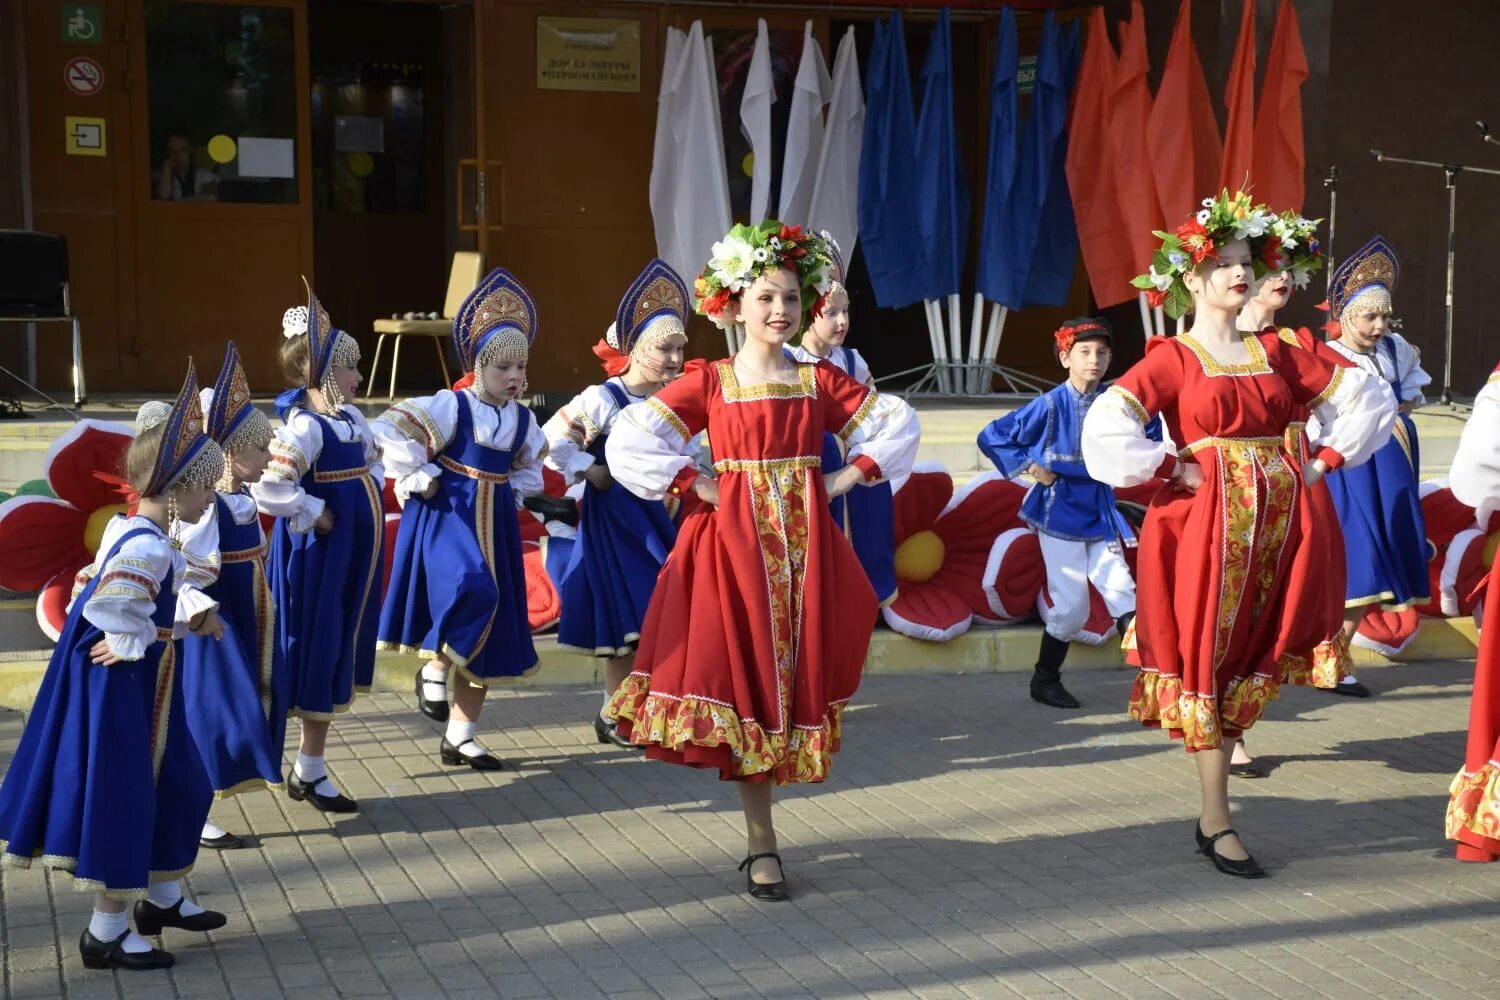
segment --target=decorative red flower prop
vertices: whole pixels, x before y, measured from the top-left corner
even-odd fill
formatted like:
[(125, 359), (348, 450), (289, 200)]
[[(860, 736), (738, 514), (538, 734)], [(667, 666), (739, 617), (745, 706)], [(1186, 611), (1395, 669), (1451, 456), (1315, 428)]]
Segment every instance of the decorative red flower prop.
[[(967, 631), (976, 620), (994, 625), (1007, 617), (994, 603), (997, 577), (1003, 557), (991, 560), (992, 551), (1009, 529), (1024, 528), (1018, 510), (1027, 490), (993, 473), (980, 476), (955, 494), (952, 478), (945, 470), (916, 471), (895, 493), (895, 564), (899, 585), (898, 598), (882, 612), (887, 625), (902, 634), (934, 641), (947, 641)], [(1041, 572), (1039, 548), (1035, 552), (1036, 587), (1040, 586)], [(1024, 556), (1027, 547), (1014, 547), (1015, 535), (1005, 537), (1009, 547)], [(1034, 608), (1036, 588), (1031, 589), (1026, 608)]]
[(1206, 227), (1193, 217), (1177, 229), (1176, 235), (1182, 246), (1188, 253), (1194, 266), (1200, 264), (1215, 252), (1215, 246)]
[(66, 619), (66, 608), (76, 573), (92, 562), (109, 518), (127, 509), (122, 497), (113, 486), (96, 477), (95, 472), (117, 474), (134, 433), (127, 425), (83, 419), (54, 442), (45, 456), (45, 478), (55, 497), (15, 496), (0, 506), (0, 587), (17, 592), (39, 591), (37, 614), (39, 626), (55, 641)]
[(1288, 262), (1282, 255), (1282, 246), (1280, 238), (1274, 235), (1269, 235), (1262, 250), (1262, 260), (1270, 271), (1277, 272), (1284, 270)]

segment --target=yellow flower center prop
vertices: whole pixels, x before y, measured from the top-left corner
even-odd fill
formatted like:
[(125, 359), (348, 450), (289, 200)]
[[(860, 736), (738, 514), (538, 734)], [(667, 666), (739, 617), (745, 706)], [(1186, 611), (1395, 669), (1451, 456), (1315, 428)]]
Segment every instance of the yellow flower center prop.
[(936, 575), (943, 565), (945, 550), (944, 542), (934, 531), (925, 530), (914, 533), (897, 548), (894, 558), (896, 575), (902, 580), (915, 583), (926, 582)]
[(94, 511), (88, 518), (84, 532), (84, 545), (91, 554), (97, 553), (106, 525), (117, 514), (123, 513), (127, 510), (127, 506), (123, 504), (114, 504), (101, 507)]

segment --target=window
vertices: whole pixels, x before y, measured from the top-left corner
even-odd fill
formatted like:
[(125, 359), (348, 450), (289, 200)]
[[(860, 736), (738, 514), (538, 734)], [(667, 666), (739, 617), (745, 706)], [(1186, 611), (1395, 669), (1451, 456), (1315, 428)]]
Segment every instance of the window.
[(184, 0), (146, 0), (146, 27), (151, 193), (154, 199), (288, 204), (298, 201), (295, 143), (297, 114), (293, 9), (286, 7), (188, 2)]

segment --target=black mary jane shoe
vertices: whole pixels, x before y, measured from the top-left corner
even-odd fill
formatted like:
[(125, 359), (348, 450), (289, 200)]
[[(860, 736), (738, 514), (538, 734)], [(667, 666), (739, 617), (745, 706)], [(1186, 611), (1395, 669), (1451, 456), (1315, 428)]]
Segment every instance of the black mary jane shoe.
[[(752, 898), (763, 901), (788, 901), (789, 893), (784, 875), (784, 867), (780, 855), (774, 851), (748, 855), (738, 866), (738, 870), (747, 872), (747, 892)], [(754, 880), (750, 868), (754, 862), (766, 858), (775, 859), (783, 873), (782, 880), (772, 883), (759, 883)]]
[(153, 970), (169, 968), (175, 964), (175, 956), (165, 950), (154, 948), (146, 952), (130, 953), (123, 950), (123, 942), (129, 934), (128, 930), (112, 941), (102, 941), (86, 930), (82, 933), (79, 946), (81, 959), (85, 968), (99, 970), (115, 969), (134, 970)]
[(1341, 682), (1330, 688), (1325, 689), (1331, 693), (1353, 698), (1369, 698), (1372, 692), (1364, 685), (1357, 680), (1352, 683), (1345, 683)]
[(616, 723), (596, 715), (594, 721), (594, 727), (598, 744), (612, 744), (618, 747), (629, 749), (634, 749), (634, 745), (619, 734)]
[(1052, 707), (1067, 709), (1076, 709), (1081, 707), (1080, 703), (1063, 685), (1060, 680), (1033, 676), (1030, 683), (1030, 695), (1033, 700)]
[(443, 764), (450, 766), (467, 766), (480, 771), (497, 771), (503, 768), (502, 761), (487, 751), (472, 755), (463, 753), (461, 748), (476, 741), (472, 738), (468, 739), (457, 745), (452, 744), (444, 735), (440, 743), (440, 759)]
[(224, 850), (232, 850), (244, 848), (247, 844), (244, 838), (236, 834), (226, 831), (219, 836), (214, 838), (200, 836), (200, 847), (207, 849)]
[(446, 723), (449, 719), (450, 706), (446, 698), (439, 700), (428, 700), (425, 695), (425, 684), (430, 683), (436, 684), (436, 681), (427, 681), (424, 677), (421, 668), (416, 673), (415, 690), (418, 707), (423, 715), (435, 721)]
[(1228, 828), (1213, 835), (1207, 835), (1203, 832), (1200, 823), (1195, 825), (1195, 837), (1199, 852), (1209, 858), (1220, 872), (1240, 878), (1255, 879), (1267, 877), (1265, 870), (1251, 857), (1241, 860), (1230, 859), (1219, 854), (1215, 848), (1218, 841), (1228, 836), (1239, 836), (1233, 828)]
[(1231, 763), (1229, 770), (1230, 776), (1249, 779), (1258, 779), (1268, 777), (1269, 773), (1258, 764), (1257, 760), (1243, 763)]
[(326, 774), (311, 782), (303, 780), (293, 772), (288, 776), (286, 784), (288, 796), (295, 801), (306, 801), (321, 811), (328, 813), (337, 813), (341, 814), (358, 812), (359, 807), (356, 801), (340, 793), (330, 796), (322, 795), (315, 790), (315, 786), (325, 779)]
[(172, 907), (160, 907), (148, 900), (137, 901), (134, 906), (133, 916), (137, 932), (143, 936), (157, 936), (165, 926), (195, 932), (205, 932), (222, 928), (227, 922), (226, 916), (220, 912), (209, 910), (190, 916), (184, 916), (181, 912), (183, 899), (179, 899)]

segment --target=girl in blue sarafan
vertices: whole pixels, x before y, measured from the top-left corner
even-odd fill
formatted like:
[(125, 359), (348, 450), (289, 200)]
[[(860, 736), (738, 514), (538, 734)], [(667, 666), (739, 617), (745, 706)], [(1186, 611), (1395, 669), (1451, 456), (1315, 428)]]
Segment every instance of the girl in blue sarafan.
[[(891, 483), (881, 482), (830, 500), (829, 507), (834, 520), (849, 540), (876, 593), (880, 608), (893, 603), (899, 593), (895, 570), (894, 509)], [(833, 262), (829, 287), (812, 306), (810, 321), (797, 346), (786, 348), (788, 355), (800, 363), (827, 362), (864, 385), (874, 387), (872, 372), (858, 350), (845, 344), (850, 328), (850, 298), (843, 281), (845, 270), (840, 251), (828, 233), (819, 234), (827, 242)], [(844, 448), (835, 434), (825, 433), (821, 468), (827, 473), (834, 473), (845, 464)]]
[[(185, 718), (179, 637), (189, 628), (216, 636), (221, 629), (212, 606), (181, 622), (176, 591), (185, 567), (169, 531), (173, 522), (194, 523), (209, 509), (224, 460), (218, 446), (204, 434), (196, 377), (190, 361), (187, 378), (173, 405), (153, 401), (142, 406), (123, 472), (138, 500), (133, 515), (115, 517), (105, 527), (95, 562), (80, 573), (72, 605), (0, 791), (0, 865), (27, 868), (34, 862), (72, 874), (77, 888), (96, 893), (93, 916), (78, 945), (85, 968), (157, 969), (172, 966), (175, 957), (143, 940), (167, 927), (203, 932), (224, 926), (224, 914), (201, 909), (183, 894), (180, 880), (193, 866), (212, 791)], [(126, 904), (134, 898), (135, 932), (127, 924)]]
[[(1364, 371), (1390, 384), (1399, 407), (1391, 440), (1365, 464), (1334, 470), (1326, 478), (1344, 535), (1347, 570), (1344, 635), (1351, 639), (1360, 620), (1372, 610), (1402, 610), (1430, 600), (1429, 562), (1431, 555), (1420, 498), (1420, 454), (1416, 428), (1410, 414), (1425, 401), (1422, 390), (1432, 379), (1421, 367), (1419, 351), (1392, 329), (1392, 294), (1399, 278), (1399, 259), (1386, 239), (1378, 235), (1337, 266), (1330, 279), (1329, 302), (1331, 318), (1339, 323), (1339, 336), (1327, 345)], [(1369, 691), (1362, 685), (1338, 685), (1336, 693), (1367, 697)], [(1310, 439), (1318, 441), (1322, 431), (1315, 416), (1306, 428)]]
[[(1068, 320), (1054, 334), (1059, 360), (1069, 379), (1021, 408), (992, 422), (980, 433), (977, 445), (1007, 479), (1028, 473), (1035, 481), (1022, 503), (1021, 517), (1036, 531), (1041, 547), (1051, 605), (1038, 601), (1045, 628), (1029, 691), (1033, 700), (1058, 708), (1079, 708), (1081, 703), (1062, 685), (1060, 675), (1070, 644), (1089, 620), (1091, 584), (1099, 591), (1122, 636), (1135, 609), (1135, 585), (1121, 549), (1135, 536), (1117, 510), (1112, 488), (1090, 477), (1083, 463), (1081, 438), (1084, 415), (1103, 389), (1112, 351), (1112, 327), (1103, 316)], [(1146, 432), (1154, 440), (1161, 440), (1158, 422)]]
[[(268, 465), (273, 432), (267, 417), (255, 408), (237, 349), (230, 343), (215, 386), (201, 393), (208, 434), (224, 452), (225, 469), (208, 512), (195, 523), (181, 525), (180, 543), (187, 564), (178, 602), (189, 615), (202, 606), (215, 606), (225, 631), (221, 642), (190, 634), (183, 642), (184, 686), (188, 725), (198, 745), (216, 800), (259, 789), (280, 790), (290, 682), (276, 637), (276, 613), (266, 568), (267, 542), (249, 485), (258, 482)], [(244, 847), (243, 839), (204, 819), (200, 846), (219, 850)]]
[(277, 414), (284, 420), (270, 444), (270, 465), (251, 491), (261, 511), (277, 517), (268, 565), (277, 617), (276, 634), (290, 679), (289, 712), (301, 718), (301, 737), (296, 763), (286, 785), (289, 797), (328, 813), (356, 813), (358, 802), (340, 792), (328, 777), (324, 752), (331, 721), (352, 705), (356, 692), (368, 690), (373, 678), (384, 528), (383, 470), (374, 436), (362, 413), (351, 402), (360, 383), (358, 344), (335, 326), (309, 286), (306, 304), (286, 311), (280, 355), (283, 371), (292, 387), (276, 397)]
[[(665, 262), (654, 258), (627, 290), (602, 343), (594, 348), (610, 378), (586, 389), (554, 414), (544, 427), (549, 449), (546, 462), (571, 484), (585, 482), (578, 532), (557, 582), (562, 609), (558, 637), (561, 646), (586, 655), (605, 658), (605, 706), (633, 667), (634, 653), (658, 573), (674, 543), (676, 498), (650, 502), (616, 485), (605, 459), (605, 445), (617, 417), (628, 406), (648, 399), (682, 372), (690, 300), (680, 276)], [(630, 747), (616, 732), (615, 723), (596, 714), (593, 722), (598, 742)]]
[(541, 491), (545, 440), (529, 408), (521, 403), (530, 348), (537, 331), (537, 311), (531, 295), (511, 273), (498, 267), (479, 283), (453, 320), (453, 335), (460, 359), (474, 378), (468, 387), (404, 401), (374, 421), (404, 506), (379, 628), (380, 647), (419, 655), (427, 661), (414, 678), (418, 708), (431, 719), (448, 723), (438, 751), (443, 764), (492, 771), (504, 766), (474, 735), (488, 686), (534, 673), (538, 660), (531, 637), (517, 512), (521, 495)]

